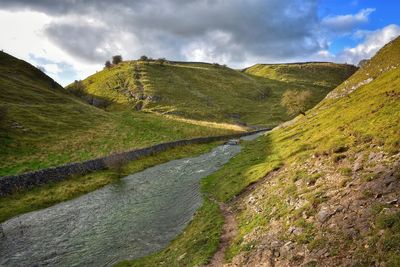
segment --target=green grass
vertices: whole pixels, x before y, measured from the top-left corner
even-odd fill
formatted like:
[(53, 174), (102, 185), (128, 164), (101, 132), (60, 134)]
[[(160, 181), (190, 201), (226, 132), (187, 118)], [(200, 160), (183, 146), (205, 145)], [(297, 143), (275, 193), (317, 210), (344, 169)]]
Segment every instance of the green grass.
[(162, 142), (193, 137), (224, 134), (235, 132), (227, 126), (222, 125), (208, 125), (197, 122), (189, 122), (181, 121), (154, 114), (140, 113), (129, 110), (119, 110), (108, 112), (89, 105), (69, 93), (44, 74), (32, 66), (5, 53), (0, 52), (0, 86), (2, 90), (0, 97), (0, 108), (7, 111), (4, 120), (0, 120), (0, 176), (10, 175), (35, 170), (52, 166), (104, 156), (114, 152), (126, 151), (151, 145)]
[[(335, 156), (334, 151), (339, 147), (347, 146), (352, 150), (367, 150), (371, 147), (369, 142), (364, 142), (366, 136), (373, 136), (372, 143), (381, 145), (384, 151), (391, 154), (399, 152), (400, 148), (398, 141), (400, 130), (399, 126), (400, 108), (397, 101), (385, 93), (395, 88), (400, 88), (400, 70), (398, 69), (382, 75), (369, 85), (359, 88), (356, 92), (352, 93), (350, 98), (342, 98), (325, 109), (314, 109), (305, 117), (299, 119), (294, 125), (273, 132), (269, 135), (247, 145), (243, 151), (248, 152), (239, 154), (236, 158), (206, 180), (212, 194), (223, 200), (228, 200), (251, 182), (256, 181), (272, 170), (273, 165), (278, 161), (285, 165), (298, 164), (314, 155), (325, 153)], [(254, 215), (252, 210), (246, 210), (239, 215), (240, 234), (228, 253), (232, 257), (245, 250), (246, 243), (241, 243), (241, 239), (256, 228), (265, 225), (258, 223), (248, 224), (249, 220), (257, 222), (258, 215)], [(286, 199), (297, 195), (290, 189), (292, 185), (286, 176), (282, 176), (280, 181), (285, 181), (278, 187), (270, 186), (267, 190), (271, 193), (263, 199), (263, 208), (278, 206), (275, 196)], [(316, 211), (311, 208), (320, 204), (323, 199), (318, 199), (318, 189), (312, 189), (309, 194), (309, 200), (312, 205), (308, 206), (311, 210), (307, 212), (311, 215)], [(296, 215), (284, 206), (277, 211), (290, 218)], [(379, 106), (381, 102), (386, 104), (376, 112), (371, 112), (371, 107)], [(339, 170), (343, 176), (349, 176), (350, 169)], [(268, 209), (265, 209), (261, 216), (268, 216)], [(309, 178), (305, 177), (305, 182), (309, 183)], [(312, 233), (308, 233), (308, 241), (311, 237)]]
[[(331, 90), (352, 74), (356, 70), (354, 66), (329, 63), (307, 63), (293, 69), (298, 64), (290, 65), (286, 64), (278, 65), (282, 70), (279, 75), (265, 76), (256, 71), (259, 65), (250, 68), (243, 71), (234, 70), (227, 67), (204, 63), (195, 63), (173, 62), (161, 65), (155, 62), (126, 61), (108, 70), (104, 70), (93, 75), (84, 80), (88, 93), (99, 97), (106, 98), (114, 102), (113, 108), (118, 109), (133, 106), (138, 102), (144, 102), (145, 110), (192, 119), (233, 123), (240, 122), (252, 125), (261, 125), (268, 126), (275, 125), (290, 118), (280, 103), (281, 97), (284, 91), (290, 89), (308, 90), (312, 91), (312, 97), (307, 106), (311, 107), (316, 104)], [(155, 100), (135, 100), (129, 93), (140, 94), (142, 89), (138, 84), (137, 79), (142, 84), (144, 95), (153, 97)], [(135, 73), (140, 73), (140, 79), (135, 78)], [(283, 78), (290, 75), (290, 79)]]
[[(327, 188), (325, 184), (315, 184), (325, 173), (307, 174), (302, 162), (321, 155), (334, 157), (345, 152), (367, 151), (373, 146), (378, 146), (390, 155), (400, 152), (400, 144), (397, 139), (400, 134), (400, 108), (399, 104), (400, 88), (400, 67), (382, 74), (369, 84), (359, 88), (348, 96), (336, 99), (327, 99), (304, 116), (300, 116), (294, 123), (270, 133), (253, 141), (245, 142), (242, 152), (232, 159), (218, 171), (202, 180), (202, 191), (207, 198), (227, 202), (251, 184), (257, 181), (272, 171), (290, 165), (289, 172), (278, 173), (273, 182), (264, 189), (266, 193), (260, 201), (262, 211), (256, 214), (252, 208), (241, 210), (238, 215), (239, 234), (225, 255), (229, 259), (244, 251), (251, 250), (255, 243), (245, 238), (256, 229), (260, 233), (268, 231), (270, 220), (281, 220), (283, 231), (281, 238), (313, 247), (325, 246), (329, 242), (316, 237), (316, 226), (302, 219), (302, 212), (313, 217), (317, 211), (316, 207), (328, 200), (325, 194)], [(198, 262), (190, 240), (197, 240), (208, 234), (203, 231), (196, 231), (199, 223), (209, 225), (213, 220), (196, 215), (184, 234), (180, 235), (170, 246), (161, 252), (133, 262), (124, 262), (125, 266), (156, 266), (164, 259), (174, 259), (167, 262), (172, 266), (180, 266), (176, 259), (183, 254), (186, 266), (195, 266)], [(387, 233), (381, 243), (388, 257), (383, 259), (391, 266), (397, 266), (399, 262), (398, 252), (399, 244), (397, 234), (398, 214), (378, 220), (379, 227), (386, 229)], [(309, 202), (296, 211), (287, 203), (287, 199), (294, 199), (301, 194)], [(331, 247), (332, 256), (337, 254), (342, 242), (345, 247), (349, 245), (350, 240), (336, 240), (337, 244)], [(294, 225), (302, 228), (303, 232), (297, 236), (287, 236), (287, 229)], [(195, 251), (209, 251), (211, 245), (204, 243), (201, 247), (196, 242)], [(347, 167), (341, 170), (342, 178), (347, 181), (351, 171)], [(211, 234), (220, 231), (220, 225), (217, 224), (206, 230)], [(371, 251), (369, 255), (373, 258), (379, 252)], [(378, 55), (372, 62), (381, 60)], [(400, 48), (398, 39), (395, 49)], [(337, 164), (333, 160), (328, 164)], [(216, 209), (214, 217), (219, 215)]]
[(97, 189), (113, 182), (124, 176), (141, 171), (149, 167), (153, 166), (175, 159), (190, 157), (208, 152), (211, 148), (215, 147), (217, 143), (203, 144), (191, 145), (174, 148), (164, 152), (137, 160), (120, 167), (92, 173), (82, 176), (78, 176), (72, 177), (66, 180), (42, 186), (29, 190), (20, 192), (4, 197), (0, 198), (0, 223), (17, 215), (39, 209), (45, 208), (60, 202), (74, 198)]
[(400, 211), (387, 213), (382, 211), (380, 214), (376, 215), (374, 221), (376, 228), (372, 230), (371, 237), (368, 243), (368, 248), (360, 248), (358, 251), (358, 266), (364, 266), (371, 265), (377, 261), (386, 263), (386, 266), (395, 267), (400, 265), (400, 259), (399, 255), (400, 251)]
[[(331, 100), (325, 100), (317, 107), (308, 112), (307, 116), (299, 118), (293, 125), (277, 130), (246, 145), (243, 151), (220, 170), (204, 180), (204, 185), (211, 194), (221, 200), (226, 201), (230, 199), (248, 185), (264, 176), (272, 170), (277, 163), (292, 167), (292, 171), (300, 170), (297, 166), (314, 155), (319, 155), (323, 154), (337, 156), (344, 149), (358, 151), (362, 150), (369, 151), (371, 143), (379, 146), (390, 155), (400, 152), (400, 144), (397, 139), (400, 134), (400, 107), (398, 103), (400, 92), (400, 68), (385, 72), (377, 77), (373, 82), (360, 88), (347, 97)], [(274, 219), (284, 216), (295, 218), (296, 214), (288, 209), (286, 205), (279, 204), (279, 199), (286, 199), (296, 196), (297, 192), (292, 190), (292, 184), (287, 176), (279, 176), (280, 182), (277, 187), (272, 185), (266, 190), (270, 193), (262, 200), (264, 212), (255, 215), (253, 210), (245, 210), (239, 214), (239, 222), (240, 234), (228, 252), (230, 258), (247, 249), (243, 238), (257, 227), (267, 227), (268, 218), (271, 207), (278, 207)], [(314, 213), (313, 206), (321, 203), (325, 199), (318, 199), (325, 187), (321, 186), (310, 190), (308, 194), (311, 205), (305, 207), (310, 216)], [(348, 168), (341, 170), (343, 176), (348, 176), (350, 171)], [(306, 240), (312, 240), (312, 228), (307, 234)], [(379, 55), (372, 62), (380, 60)], [(309, 178), (300, 176), (308, 182)], [(257, 220), (261, 216), (264, 220)], [(397, 48), (400, 47), (398, 39)]]

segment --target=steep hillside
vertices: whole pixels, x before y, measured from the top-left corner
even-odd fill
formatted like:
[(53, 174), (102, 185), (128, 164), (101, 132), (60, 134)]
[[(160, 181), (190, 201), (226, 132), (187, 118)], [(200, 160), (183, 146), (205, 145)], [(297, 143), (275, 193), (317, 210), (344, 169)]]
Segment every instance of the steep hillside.
[[(298, 266), (306, 263), (312, 266), (399, 266), (400, 236), (400, 216), (399, 201), (400, 193), (400, 78), (399, 57), (386, 55), (400, 55), (400, 38), (383, 48), (370, 62), (369, 66), (360, 70), (341, 86), (334, 90), (331, 95), (336, 95), (335, 99), (329, 98), (290, 125), (278, 129), (260, 140), (248, 145), (247, 150), (218, 176), (224, 180), (217, 180), (218, 175), (207, 180), (204, 186), (221, 200), (229, 200), (247, 185), (264, 177), (253, 190), (249, 190), (232, 204), (237, 211), (238, 233), (226, 256), (233, 264), (256, 266), (261, 261), (286, 266)], [(344, 87), (356, 85), (372, 76), (373, 80), (348, 92), (345, 97), (341, 96)], [(243, 175), (236, 175), (239, 168)], [(380, 70), (372, 75), (372, 70)]]
[(49, 77), (34, 67), (3, 52), (0, 53), (0, 176), (23, 172), (104, 155), (117, 151), (123, 151), (165, 141), (204, 135), (220, 134), (233, 131), (229, 127), (208, 124), (203, 126), (171, 119), (151, 114), (133, 113), (129, 111), (119, 112), (108, 112), (87, 104), (79, 98), (69, 93)]
[[(203, 180), (202, 189), (206, 197), (204, 206), (183, 234), (174, 241), (171, 246), (157, 254), (132, 262), (124, 262), (121, 266), (194, 266), (208, 262), (217, 249), (216, 236), (220, 235), (223, 229), (231, 229), (230, 236), (235, 236), (221, 248), (226, 248), (225, 259), (227, 266), (272, 266), (400, 266), (400, 69), (399, 65), (400, 37), (382, 48), (367, 66), (356, 73), (315, 108), (257, 140), (245, 143), (243, 151), (220, 170)], [(355, 85), (373, 75), (373, 80), (342, 95), (343, 88)], [(226, 227), (220, 222), (221, 214), (214, 200), (222, 203)], [(229, 211), (234, 214), (228, 221)]]
[[(290, 118), (280, 103), (283, 92), (289, 89), (308, 90), (312, 91), (312, 97), (307, 106), (312, 107), (325, 97), (327, 93), (347, 78), (357, 69), (353, 66), (328, 63), (314, 63), (273, 65), (282, 70), (280, 74), (266, 76), (260, 75), (259, 64), (242, 72), (223, 66), (215, 64), (154, 61), (127, 61), (118, 65), (94, 74), (83, 81), (86, 91), (92, 95), (109, 99), (113, 102), (113, 108), (135, 107), (136, 109), (166, 114), (193, 119), (254, 125), (275, 125)], [(293, 67), (297, 68), (293, 72)]]

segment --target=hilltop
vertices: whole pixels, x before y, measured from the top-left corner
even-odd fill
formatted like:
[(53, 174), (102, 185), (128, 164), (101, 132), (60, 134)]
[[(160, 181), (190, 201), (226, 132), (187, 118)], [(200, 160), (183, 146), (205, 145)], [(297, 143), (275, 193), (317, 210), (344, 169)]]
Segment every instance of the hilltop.
[(109, 112), (91, 105), (67, 91), (56, 82), (38, 69), (24, 61), (0, 51), (0, 117), (0, 176), (30, 171), (52, 166), (104, 156), (117, 151), (124, 151), (166, 141), (202, 136), (215, 135), (245, 130), (239, 127), (202, 123), (193, 121), (189, 122), (179, 121), (153, 114), (135, 113), (129, 110)]
[[(125, 61), (109, 69), (105, 69), (83, 80), (84, 89), (87, 94), (109, 100), (111, 104), (109, 109), (132, 109), (190, 119), (234, 123), (242, 125), (252, 125), (267, 126), (276, 125), (290, 118), (280, 103), (283, 92), (289, 89), (304, 90), (311, 90), (312, 96), (307, 107), (312, 107), (325, 97), (327, 93), (348, 78), (357, 69), (351, 65), (328, 63), (307, 63), (274, 65), (278, 70), (272, 75), (262, 75), (266, 65), (257, 65), (242, 71), (235, 70), (221, 65), (195, 62), (145, 61), (137, 61)], [(73, 88), (73, 84), (67, 88)]]
[[(382, 48), (367, 64), (329, 94), (322, 102), (302, 116), (283, 124), (259, 139), (245, 143), (242, 152), (221, 169), (202, 181), (202, 190), (206, 197), (205, 203), (187, 229), (166, 249), (156, 254), (131, 262), (124, 262), (120, 266), (195, 266), (207, 263), (218, 248), (218, 238), (224, 229), (231, 229), (231, 239), (224, 243), (226, 266), (259, 266), (261, 262), (267, 266), (400, 266), (400, 235), (400, 142), (400, 36)], [(233, 214), (228, 221), (228, 226), (223, 226), (222, 216), (226, 217), (229, 212)], [(216, 201), (220, 202), (225, 211), (221, 213)], [(268, 65), (266, 75), (272, 75)]]

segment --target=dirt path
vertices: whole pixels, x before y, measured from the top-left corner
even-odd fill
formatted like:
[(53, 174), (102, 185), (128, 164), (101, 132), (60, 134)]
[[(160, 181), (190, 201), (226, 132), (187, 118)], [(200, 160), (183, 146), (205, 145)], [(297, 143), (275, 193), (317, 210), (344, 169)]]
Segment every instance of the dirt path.
[(232, 211), (230, 206), (224, 203), (219, 203), (219, 206), (221, 213), (224, 217), (225, 221), (223, 226), (222, 233), (219, 246), (217, 251), (214, 255), (209, 264), (204, 267), (214, 267), (223, 266), (225, 253), (226, 248), (230, 245), (231, 242), (237, 234), (237, 229), (238, 231), (236, 220), (233, 212)]
[(227, 203), (218, 203), (221, 213), (223, 216), (225, 221), (223, 227), (219, 245), (218, 249), (211, 260), (210, 263), (202, 267), (218, 267), (223, 266), (225, 262), (224, 258), (226, 249), (227, 249), (237, 234), (238, 230), (237, 224), (233, 210), (233, 205), (241, 199), (249, 195), (259, 184), (263, 183), (275, 173), (274, 170), (267, 175), (257, 181), (249, 185), (239, 194)]

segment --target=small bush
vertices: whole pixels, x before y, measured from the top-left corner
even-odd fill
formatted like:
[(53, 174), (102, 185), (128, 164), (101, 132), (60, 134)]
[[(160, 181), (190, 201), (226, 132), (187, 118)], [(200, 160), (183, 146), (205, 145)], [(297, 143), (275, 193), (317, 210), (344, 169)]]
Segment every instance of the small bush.
[(105, 69), (110, 69), (112, 66), (111, 62), (108, 60), (105, 62)]
[(117, 65), (122, 62), (122, 56), (120, 55), (116, 55), (112, 57), (112, 64)]
[(140, 58), (141, 61), (147, 61), (148, 59), (148, 57), (144, 55), (143, 54)]

